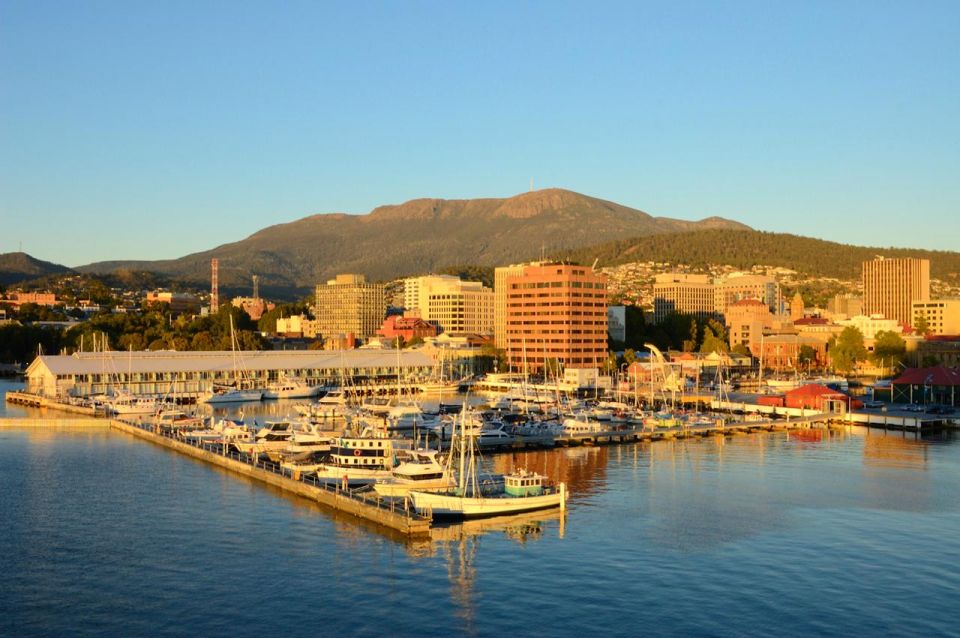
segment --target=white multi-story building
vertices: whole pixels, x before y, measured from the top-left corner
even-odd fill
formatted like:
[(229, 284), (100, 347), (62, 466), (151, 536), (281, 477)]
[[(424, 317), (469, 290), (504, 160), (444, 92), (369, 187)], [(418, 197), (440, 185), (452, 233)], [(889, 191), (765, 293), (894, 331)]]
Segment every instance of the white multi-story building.
[(654, 321), (658, 324), (671, 314), (677, 313), (686, 314), (695, 314), (705, 316), (714, 314), (715, 294), (715, 287), (710, 277), (702, 274), (670, 273), (656, 275), (653, 289)]
[(871, 315), (858, 315), (846, 320), (837, 321), (837, 324), (845, 327), (852, 326), (858, 329), (862, 334), (866, 342), (874, 340), (877, 333), (883, 331), (893, 332), (899, 334), (903, 332), (903, 327), (898, 320), (885, 318), (882, 314), (873, 314)]
[(494, 291), (479, 282), (465, 281), (451, 275), (431, 275), (406, 279), (404, 283), (404, 304), (407, 312), (415, 311), (420, 318), (437, 326), (450, 335), (475, 334), (488, 334), (494, 331)]
[(779, 287), (775, 278), (770, 276), (738, 273), (733, 274), (717, 279), (714, 283), (714, 311), (722, 316), (726, 314), (728, 306), (741, 300), (752, 299), (762, 301), (774, 315), (780, 314), (782, 307)]

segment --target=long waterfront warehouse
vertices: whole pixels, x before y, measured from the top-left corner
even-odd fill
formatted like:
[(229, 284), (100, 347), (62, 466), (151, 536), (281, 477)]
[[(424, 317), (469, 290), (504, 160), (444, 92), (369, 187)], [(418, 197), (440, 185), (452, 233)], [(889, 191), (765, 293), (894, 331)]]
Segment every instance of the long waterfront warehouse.
[(286, 376), (300, 378), (314, 385), (343, 385), (352, 383), (360, 385), (396, 383), (398, 379), (407, 382), (428, 377), (434, 366), (433, 360), (423, 353), (409, 350), (359, 350), (338, 351), (222, 351), (200, 352), (155, 351), (76, 353), (72, 355), (40, 355), (27, 368), (27, 391), (50, 397), (89, 396), (122, 389), (141, 395), (195, 394), (209, 391), (214, 384), (231, 384), (241, 373), (255, 385), (265, 385)]

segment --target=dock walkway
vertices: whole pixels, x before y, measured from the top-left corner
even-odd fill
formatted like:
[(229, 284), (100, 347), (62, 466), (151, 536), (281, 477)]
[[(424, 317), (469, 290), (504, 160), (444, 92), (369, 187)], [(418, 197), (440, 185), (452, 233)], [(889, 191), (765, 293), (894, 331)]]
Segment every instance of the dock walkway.
[(554, 440), (556, 445), (565, 446), (621, 443), (702, 437), (720, 434), (725, 435), (743, 434), (752, 432), (793, 430), (830, 427), (831, 425), (844, 426), (831, 420), (831, 415), (822, 413), (808, 414), (804, 417), (798, 419), (742, 421), (729, 422), (723, 421), (711, 424), (679, 425), (664, 427), (627, 426), (608, 430), (557, 436)]
[(191, 443), (154, 430), (154, 424), (117, 419), (112, 419), (109, 424), (112, 428), (270, 485), (340, 511), (348, 513), (410, 536), (430, 535), (431, 519), (417, 514), (412, 508), (405, 508), (402, 501), (381, 498), (374, 494), (340, 489), (339, 484), (333, 486), (318, 482), (310, 477), (301, 476), (274, 463), (224, 449), (223, 445), (211, 443)]

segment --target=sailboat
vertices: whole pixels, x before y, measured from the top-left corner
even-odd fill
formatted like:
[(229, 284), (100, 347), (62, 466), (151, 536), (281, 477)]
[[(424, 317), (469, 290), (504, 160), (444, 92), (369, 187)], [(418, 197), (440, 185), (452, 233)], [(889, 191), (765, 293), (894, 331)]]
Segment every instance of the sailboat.
[(475, 438), (464, 434), (462, 416), (459, 436), (459, 461), (458, 484), (456, 488), (442, 491), (429, 491), (411, 490), (409, 494), (418, 513), (434, 517), (469, 518), (503, 515), (557, 507), (564, 511), (567, 497), (565, 484), (561, 482), (556, 488), (547, 484), (547, 477), (521, 468), (503, 476), (503, 482), (479, 482), (475, 451), (476, 445)]
[(261, 401), (263, 397), (263, 390), (249, 387), (249, 380), (245, 376), (238, 363), (238, 344), (235, 333), (232, 315), (230, 319), (231, 343), (233, 355), (234, 381), (232, 385), (226, 385), (214, 384), (211, 391), (201, 396), (198, 400), (209, 404), (254, 401)]

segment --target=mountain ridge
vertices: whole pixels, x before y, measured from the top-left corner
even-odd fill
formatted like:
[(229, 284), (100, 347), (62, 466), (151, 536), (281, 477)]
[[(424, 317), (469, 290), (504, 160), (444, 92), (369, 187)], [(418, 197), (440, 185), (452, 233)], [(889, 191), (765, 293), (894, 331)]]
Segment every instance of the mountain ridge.
[(452, 199), (422, 198), (379, 206), (362, 216), (341, 213), (315, 214), (293, 221), (268, 226), (245, 238), (175, 259), (150, 261), (120, 260), (93, 263), (77, 268), (80, 272), (103, 273), (122, 268), (153, 271), (198, 283), (209, 280), (209, 259), (220, 258), (220, 284), (234, 286), (248, 285), (251, 275), (258, 274), (262, 290), (284, 293), (301, 292), (339, 272), (359, 272), (373, 279), (388, 279), (456, 265), (490, 266), (535, 258), (543, 250), (558, 252), (625, 237), (679, 232), (699, 228), (723, 228), (749, 230), (747, 225), (717, 217), (694, 221), (653, 216), (641, 210), (563, 189), (545, 189), (503, 198)]
[(21, 251), (0, 254), (0, 285), (10, 285), (42, 277), (46, 275), (73, 272), (73, 270), (63, 265), (38, 259)]

